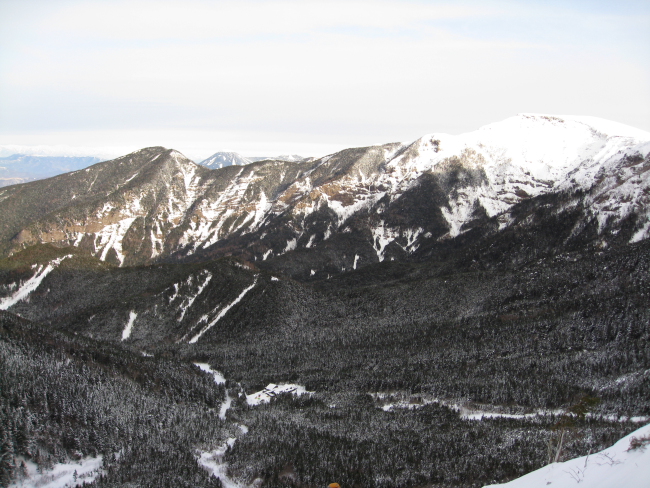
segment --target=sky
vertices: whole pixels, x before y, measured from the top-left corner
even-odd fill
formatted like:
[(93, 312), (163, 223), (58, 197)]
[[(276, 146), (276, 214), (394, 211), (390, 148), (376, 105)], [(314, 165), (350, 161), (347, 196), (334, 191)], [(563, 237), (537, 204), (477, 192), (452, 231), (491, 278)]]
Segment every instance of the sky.
[(643, 0), (448, 1), (366, 0), (290, 1), (0, 0), (0, 151), (83, 155), (118, 156), (149, 145), (171, 147), (198, 161), (217, 151), (235, 151), (247, 156), (297, 155), (320, 156), (348, 147), (412, 140), (431, 132), (460, 134), (523, 112), (603, 117), (650, 131), (650, 2)]

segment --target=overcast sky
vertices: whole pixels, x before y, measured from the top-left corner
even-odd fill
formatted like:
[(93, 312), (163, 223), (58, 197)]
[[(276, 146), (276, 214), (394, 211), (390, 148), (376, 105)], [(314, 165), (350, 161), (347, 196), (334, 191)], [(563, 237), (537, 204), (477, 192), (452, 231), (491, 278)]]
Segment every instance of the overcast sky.
[(430, 132), (462, 133), (522, 112), (599, 116), (650, 131), (650, 3), (645, 0), (589, 1), (554, 0), (536, 1), (280, 1), (0, 0), (0, 145), (57, 145), (120, 154), (149, 145), (172, 147), (197, 160), (224, 149), (251, 156), (293, 153), (318, 156), (348, 147), (414, 139)]

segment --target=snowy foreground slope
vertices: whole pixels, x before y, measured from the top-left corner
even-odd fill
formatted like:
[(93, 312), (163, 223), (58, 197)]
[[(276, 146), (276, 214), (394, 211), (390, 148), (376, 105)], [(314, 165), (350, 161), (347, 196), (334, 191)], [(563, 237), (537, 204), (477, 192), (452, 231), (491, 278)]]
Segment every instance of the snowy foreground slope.
[(535, 488), (539, 487), (562, 488), (571, 488), (577, 485), (581, 488), (647, 488), (650, 484), (650, 443), (632, 450), (631, 443), (632, 438), (640, 439), (645, 438), (650, 438), (650, 424), (623, 438), (611, 447), (600, 452), (561, 463), (554, 463), (505, 484), (491, 485), (485, 488), (495, 487), (514, 488)]

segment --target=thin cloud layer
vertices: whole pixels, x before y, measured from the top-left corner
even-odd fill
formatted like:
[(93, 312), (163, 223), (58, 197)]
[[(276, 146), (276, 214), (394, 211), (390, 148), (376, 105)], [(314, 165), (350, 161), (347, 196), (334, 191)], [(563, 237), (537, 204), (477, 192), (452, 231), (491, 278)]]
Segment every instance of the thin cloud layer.
[(273, 150), (279, 141), (288, 145), (283, 152), (296, 152), (296, 146), (320, 151), (395, 140), (409, 140), (431, 131), (459, 133), (520, 112), (568, 113), (600, 116), (650, 130), (650, 70), (642, 58), (650, 53), (647, 30), (648, 10), (632, 2), (613, 11), (607, 1), (598, 6), (454, 2), (240, 2), (92, 2), (0, 2), (0, 93), (0, 144), (41, 144), (55, 132), (63, 144), (74, 145), (129, 146), (150, 141), (152, 132), (160, 134), (157, 144), (170, 146), (170, 137), (198, 153), (227, 149), (250, 153), (264, 142)]

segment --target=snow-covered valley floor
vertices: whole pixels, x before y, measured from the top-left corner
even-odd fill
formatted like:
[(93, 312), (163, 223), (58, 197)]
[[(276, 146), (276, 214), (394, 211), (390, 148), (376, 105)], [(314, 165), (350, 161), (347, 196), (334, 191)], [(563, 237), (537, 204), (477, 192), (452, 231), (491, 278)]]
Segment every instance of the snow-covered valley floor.
[[(237, 440), (237, 437), (229, 437), (223, 444), (212, 450), (208, 451), (197, 450), (197, 462), (214, 476), (220, 480), (224, 488), (241, 488), (242, 485), (229, 477), (227, 472), (228, 464), (223, 459), (228, 448), (233, 446)], [(246, 400), (249, 405), (253, 406), (270, 402), (273, 397), (280, 394), (287, 393), (297, 396), (305, 394), (311, 394), (302, 385), (284, 384), (270, 384), (263, 390), (246, 396)], [(203, 371), (212, 375), (216, 384), (226, 384), (226, 379), (220, 372), (215, 370), (207, 363), (193, 363)], [(221, 419), (226, 420), (226, 413), (231, 406), (233, 399), (227, 391), (226, 397), (221, 407), (219, 415)], [(238, 425), (239, 430), (241, 435), (245, 435), (248, 431), (248, 427), (244, 425)], [(240, 389), (242, 385), (237, 385)]]

